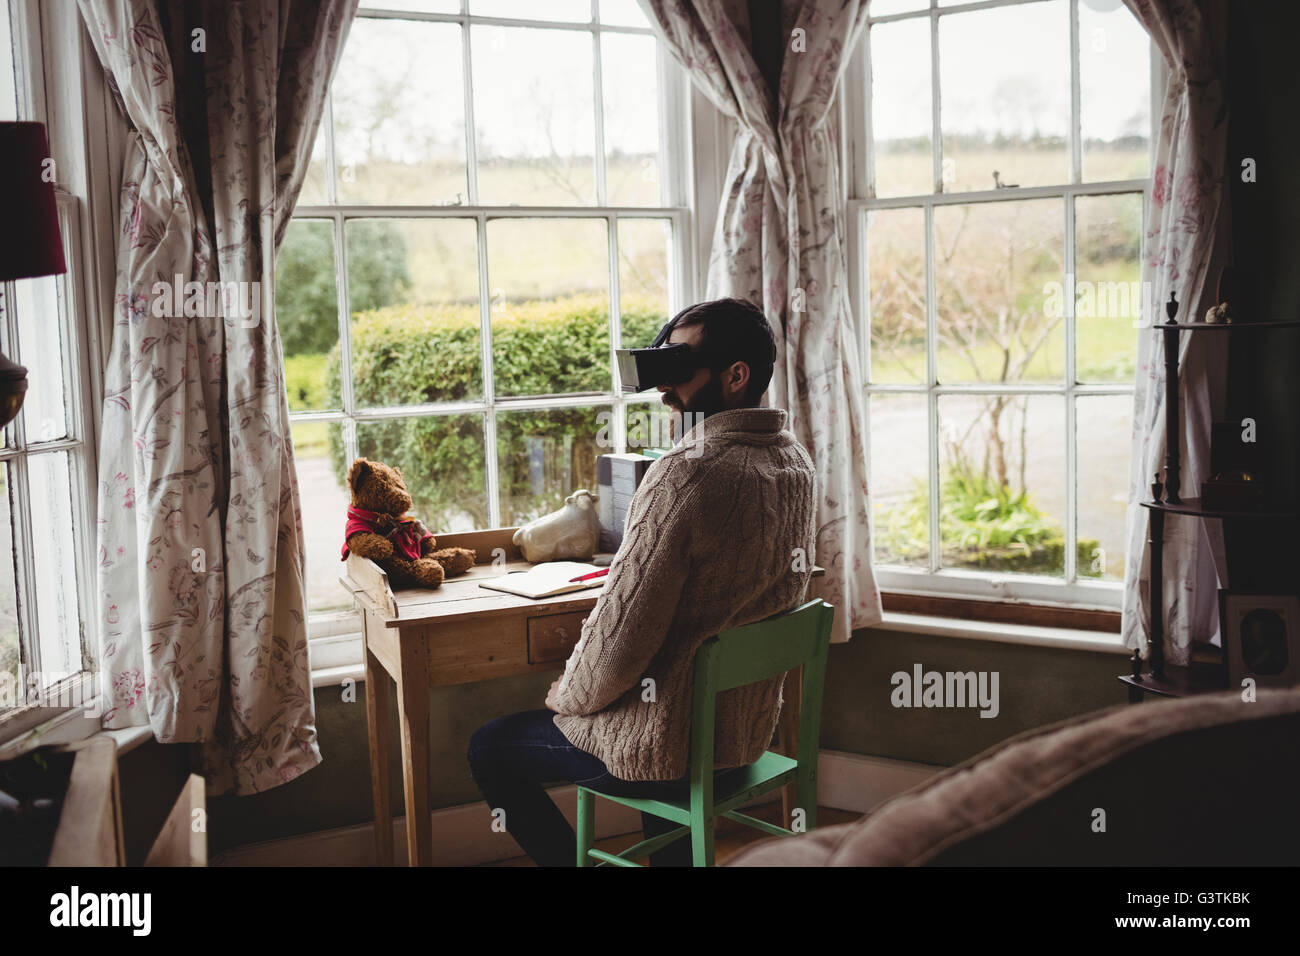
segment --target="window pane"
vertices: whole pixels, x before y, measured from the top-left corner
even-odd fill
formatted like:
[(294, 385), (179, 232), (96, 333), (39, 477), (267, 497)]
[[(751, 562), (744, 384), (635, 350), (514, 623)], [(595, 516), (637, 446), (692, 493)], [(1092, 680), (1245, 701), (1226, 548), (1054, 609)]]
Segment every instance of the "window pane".
[(61, 314), (63, 305), (60, 301), (61, 279), (55, 275), (37, 278), (17, 280), (14, 284), (15, 308), (19, 330), (20, 358), (15, 359), (28, 369), (28, 390), (23, 403), (22, 412), (28, 442), (56, 440), (67, 435), (66, 394)]
[(871, 394), (869, 398), (871, 467), (870, 486), (873, 503), (875, 558), (877, 563), (929, 568), (929, 471), (927, 398), (923, 395)]
[(488, 240), (494, 385), (497, 395), (538, 395), (588, 391), (606, 391), (612, 388), (609, 330), (609, 293), (608, 240), (605, 220), (537, 219), (529, 220), (495, 220), (488, 222)]
[(1064, 381), (1064, 307), (1056, 308), (1064, 286), (1063, 204), (1060, 198), (945, 206), (934, 209), (940, 383)]
[(540, 3), (535, 0), (470, 0), (470, 13), (474, 15), (522, 19), (538, 19), (573, 22), (587, 22), (591, 20), (591, 0), (548, 0), (544, 3)]
[(673, 260), (671, 221), (658, 219), (623, 219), (618, 222), (619, 286), (622, 348), (650, 347), (659, 330), (670, 319), (670, 264)]
[[(275, 297), (276, 317), (283, 348), (289, 407), (294, 411), (342, 408), (337, 367), (338, 323), (338, 305), (335, 266), (333, 223), (328, 220), (292, 220), (277, 256)], [(335, 369), (327, 385), (327, 372), (332, 362)]]
[(1063, 399), (1058, 396), (940, 396), (939, 401), (941, 494), (940, 513), (943, 566), (1005, 572), (1063, 575), (1065, 538), (1065, 421)]
[(650, 27), (636, 0), (600, 0), (599, 15), (601, 23), (612, 25), (640, 27)]
[[(659, 401), (629, 403), (626, 407), (625, 430), (626, 452), (644, 454), (651, 450), (667, 450), (673, 447), (676, 437), (674, 433), (674, 413)], [(601, 454), (616, 450), (612, 448), (601, 448)]]
[(485, 474), (484, 416), (480, 413), (468, 414), (427, 416), (357, 424), (358, 454), (401, 469), (413, 501), (411, 513), (424, 522), (435, 535), (490, 527)]
[(930, 5), (929, 0), (870, 0), (870, 5), (868, 11), (870, 16), (876, 17), (927, 9)]
[(291, 427), (301, 506), (307, 577), (307, 608), (311, 612), (351, 608), (354, 603), (339, 582), (341, 549), (344, 543), (344, 530), (350, 497), (345, 485), (349, 462), (345, 461), (341, 423), (299, 422)]
[(1127, 491), (1130, 461), (1130, 439), (1134, 410), (1133, 395), (1082, 396), (1076, 400), (1077, 453), (1076, 457), (1079, 555), (1077, 567), (1079, 576), (1112, 580), (1123, 580), (1126, 542), (1125, 530)]
[(995, 171), (1004, 185), (1030, 186), (1068, 182), (1071, 174), (1066, 142), (1070, 121), (1070, 62), (1068, 9), (1065, 0), (1050, 0), (1004, 8), (952, 14), (940, 18), (939, 41), (945, 192), (995, 189)]
[(328, 204), (329, 200), (328, 187), (327, 148), (327, 120), (329, 115), (327, 111), (320, 124), (302, 187), (297, 200), (298, 205)]
[(582, 32), (477, 26), (472, 28), (474, 101), (479, 195), (483, 204), (565, 205), (595, 202), (595, 143), (592, 36)]
[(73, 509), (68, 455), (62, 451), (29, 456), (28, 461), (36, 613), (43, 684), (82, 670), (81, 627), (78, 603), (77, 556), (74, 540), (78, 517)]
[(1150, 128), (1150, 37), (1126, 6), (1106, 0), (1080, 0), (1079, 13), (1082, 159), (1082, 171), (1085, 182), (1144, 178), (1149, 175)]
[(934, 192), (930, 40), (930, 21), (928, 17), (878, 25), (870, 27), (872, 87), (871, 116), (874, 151), (875, 196), (915, 195)]
[(451, 24), (362, 18), (353, 23), (332, 89), (339, 201), (346, 203), (427, 204), (468, 203), (467, 189), (461, 27)]
[(18, 615), (14, 569), (15, 552), (12, 531), (10, 499), (10, 465), (0, 466), (0, 691), (5, 690), (6, 682), (12, 679), (13, 683), (7, 686), (13, 691), (20, 686), (23, 678), (19, 664), (20, 657)]
[(602, 82), (604, 101), (604, 133), (606, 156), (606, 188), (608, 205), (661, 205), (661, 156), (657, 51), (655, 39), (650, 35), (602, 34)]
[(870, 311), (870, 380), (875, 383), (925, 383), (927, 374), (924, 212), (919, 207), (867, 211), (867, 258)]
[(609, 449), (598, 447), (597, 436), (602, 424), (609, 421), (609, 405), (574, 408), (505, 412), (499, 412), (496, 417), (501, 519), (505, 526), (516, 526), (562, 507), (566, 496), (579, 489), (597, 490), (596, 457)]
[(359, 407), (389, 406), (457, 401), (482, 396), (479, 296), (475, 221), (467, 219), (349, 220), (346, 229), (355, 400)]
[(455, 14), (460, 12), (460, 0), (367, 0), (360, 5), (360, 9), (372, 8), (390, 10)]
[(1137, 326), (1142, 317), (1142, 289), (1140, 273), (1140, 254), (1142, 235), (1142, 194), (1082, 197), (1075, 199), (1076, 263), (1075, 311), (1076, 315), (1076, 378), (1082, 382), (1133, 382), (1138, 339)]

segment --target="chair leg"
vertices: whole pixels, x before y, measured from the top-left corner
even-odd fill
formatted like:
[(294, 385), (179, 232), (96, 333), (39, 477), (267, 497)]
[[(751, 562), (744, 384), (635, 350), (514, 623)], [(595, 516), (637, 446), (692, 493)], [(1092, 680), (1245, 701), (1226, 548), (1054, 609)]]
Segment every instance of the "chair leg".
[[(810, 779), (799, 779), (796, 786), (800, 807), (804, 812), (804, 832), (809, 832), (817, 828), (817, 782), (814, 775), (809, 775)], [(792, 822), (787, 820), (785, 826), (790, 827)]]
[(713, 867), (715, 863), (715, 822), (713, 818), (708, 818), (692, 813), (691, 821), (692, 863), (693, 867)]
[(588, 851), (592, 848), (594, 841), (594, 800), (592, 792), (580, 786), (577, 790), (576, 831), (576, 867), (590, 867), (594, 865)]

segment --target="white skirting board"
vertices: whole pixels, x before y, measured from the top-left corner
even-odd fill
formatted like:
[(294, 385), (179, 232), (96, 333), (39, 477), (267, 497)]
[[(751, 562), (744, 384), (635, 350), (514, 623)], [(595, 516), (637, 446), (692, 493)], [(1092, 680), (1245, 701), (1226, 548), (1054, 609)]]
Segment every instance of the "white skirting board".
[[(825, 750), (819, 754), (819, 806), (866, 813), (894, 795), (906, 791), (944, 768), (898, 760)], [(361, 824), (237, 847), (213, 858), (211, 866), (370, 866), (375, 864), (372, 824)], [(465, 866), (493, 862), (523, 855), (519, 847), (507, 833), (493, 831), (491, 814), (483, 801), (433, 811), (433, 842), (435, 866)], [(639, 812), (610, 800), (597, 800), (596, 838), (600, 839), (641, 830)], [(569, 785), (547, 791), (571, 823), (575, 821), (576, 787)], [(406, 865), (405, 818), (393, 819), (395, 863)], [(759, 805), (779, 799), (779, 790), (754, 804)]]

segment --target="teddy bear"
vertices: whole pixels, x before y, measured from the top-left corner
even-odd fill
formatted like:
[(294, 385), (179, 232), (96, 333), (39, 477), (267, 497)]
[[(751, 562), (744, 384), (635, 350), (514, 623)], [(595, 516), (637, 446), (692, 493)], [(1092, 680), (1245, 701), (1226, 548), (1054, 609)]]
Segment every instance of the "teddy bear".
[(462, 574), (476, 563), (475, 550), (458, 547), (435, 550), (436, 539), (421, 522), (405, 514), (413, 504), (400, 469), (359, 457), (351, 465), (347, 478), (352, 500), (348, 510), (342, 559), (351, 552), (374, 561), (386, 572), (393, 587), (438, 588), (446, 577)]

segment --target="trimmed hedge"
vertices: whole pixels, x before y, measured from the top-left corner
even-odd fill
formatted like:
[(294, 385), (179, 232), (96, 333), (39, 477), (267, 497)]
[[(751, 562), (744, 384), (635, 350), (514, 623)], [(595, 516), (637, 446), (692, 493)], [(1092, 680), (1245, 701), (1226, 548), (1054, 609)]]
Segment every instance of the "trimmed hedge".
[[(479, 311), (477, 305), (424, 306), (407, 304), (357, 313), (352, 328), (352, 369), (357, 408), (473, 400), (483, 395)], [(609, 391), (611, 383), (608, 299), (598, 295), (574, 295), (551, 300), (510, 303), (492, 309), (492, 343), (497, 397)], [(413, 512), (435, 531), (488, 526), (482, 414), (470, 413), (358, 423), (358, 453), (401, 467), (413, 500)], [(580, 487), (595, 488), (595, 457), (611, 449), (597, 447), (598, 412), (609, 407), (595, 396), (592, 407), (497, 413), (496, 428), (502, 522), (511, 526), (558, 508), (567, 494)], [(651, 300), (625, 296), (622, 312), (623, 342), (647, 344), (669, 317)], [(337, 345), (326, 362), (325, 389), (330, 407), (341, 407), (341, 362)], [(348, 467), (339, 424), (329, 427), (330, 463), (342, 484)]]

